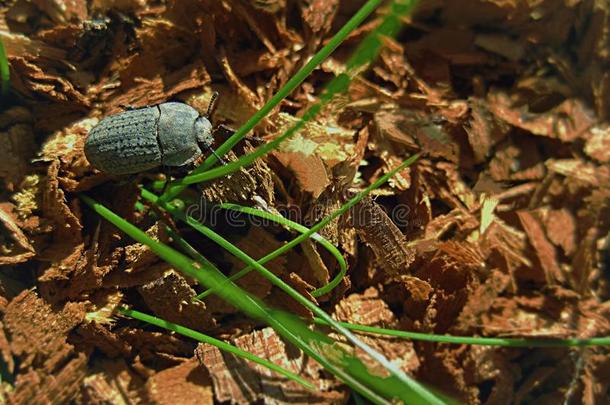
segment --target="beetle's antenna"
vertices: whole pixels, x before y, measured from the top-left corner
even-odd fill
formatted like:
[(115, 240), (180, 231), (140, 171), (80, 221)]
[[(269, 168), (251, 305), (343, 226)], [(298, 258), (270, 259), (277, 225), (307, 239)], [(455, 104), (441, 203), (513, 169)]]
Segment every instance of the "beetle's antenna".
[(216, 90), (212, 94), (205, 117), (212, 121), (212, 117), (216, 110), (218, 105), (217, 101), (219, 94)]
[[(217, 91), (214, 91), (211, 96), (207, 111), (205, 116), (211, 123), (213, 119), (212, 118), (217, 108), (218, 104), (217, 102), (219, 94)], [(223, 166), (227, 164), (216, 152), (210, 145), (206, 146), (206, 147), (216, 158)]]

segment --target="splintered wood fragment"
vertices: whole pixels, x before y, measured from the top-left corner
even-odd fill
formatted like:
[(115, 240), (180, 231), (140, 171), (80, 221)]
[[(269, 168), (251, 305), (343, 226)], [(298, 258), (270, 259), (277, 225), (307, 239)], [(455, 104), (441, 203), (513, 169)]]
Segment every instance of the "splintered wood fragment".
[(528, 237), (536, 253), (544, 272), (547, 284), (552, 285), (564, 282), (565, 278), (561, 270), (557, 261), (556, 252), (554, 247), (547, 238), (541, 225), (536, 217), (530, 211), (520, 210), (517, 214), (522, 226)]
[(13, 357), (19, 365), (15, 379), (14, 389), (9, 395), (8, 403), (17, 404), (36, 404), (69, 403), (75, 398), (86, 373), (88, 356), (84, 353), (75, 351), (73, 346), (67, 342), (69, 332), (85, 318), (84, 305), (76, 303), (67, 303), (61, 308), (54, 308), (40, 298), (32, 290), (26, 290), (13, 299), (6, 308), (3, 323)]
[(489, 273), (487, 280), (482, 284), (473, 289), (472, 293), (468, 297), (466, 303), (457, 319), (457, 323), (462, 329), (467, 330), (482, 323), (481, 317), (489, 311), (498, 297), (502, 293), (510, 286), (511, 280), (510, 275), (504, 273), (499, 270), (495, 269)]
[(315, 0), (308, 2), (307, 8), (303, 8), (302, 15), (303, 22), (310, 28), (313, 33), (327, 32), (332, 26), (335, 16), (339, 9), (339, 1), (335, 0)]
[(603, 163), (607, 163), (610, 162), (610, 125), (606, 124), (599, 124), (589, 129), (590, 136), (587, 140), (583, 151), (589, 156)]
[[(387, 327), (392, 328), (397, 326), (398, 320), (385, 301), (381, 298), (378, 290), (373, 287), (369, 287), (361, 294), (352, 294), (342, 300), (336, 305), (334, 315), (340, 321), (370, 326)], [(398, 338), (385, 337), (381, 339), (377, 336), (362, 333), (359, 338), (380, 353), (393, 360), (394, 365), (407, 372), (414, 372), (421, 366), (420, 361), (412, 343)], [(359, 355), (360, 359), (372, 370), (382, 375), (387, 372), (378, 368), (377, 363), (365, 355)]]
[(351, 216), (352, 224), (360, 237), (373, 251), (380, 264), (380, 268), (390, 275), (398, 275), (405, 274), (409, 266), (414, 260), (414, 251), (407, 247), (406, 239), (400, 230), (382, 208), (369, 197), (366, 197), (358, 204), (354, 206), (351, 212)]
[(286, 7), (286, 0), (247, 0), (250, 5), (258, 10), (266, 12), (272, 14), (278, 12)]
[[(251, 107), (254, 112), (262, 106), (261, 101), (257, 94), (252, 91), (236, 74), (228, 59), (226, 50), (222, 47), (217, 50), (217, 54), (216, 58), (219, 65), (222, 69), (226, 79), (233, 87), (238, 94), (243, 98), (243, 102), (247, 103)], [(262, 122), (266, 123), (266, 118)]]
[(340, 301), (335, 308), (335, 315), (340, 321), (371, 326), (389, 327), (396, 323), (396, 318), (385, 302), (379, 297), (379, 293), (374, 287), (370, 287), (361, 294), (352, 294)]
[(0, 265), (7, 265), (21, 263), (27, 261), (35, 255), (34, 249), (28, 239), (19, 226), (18, 222), (13, 213), (12, 204), (8, 203), (0, 203), (0, 226), (0, 230), (5, 231), (10, 235), (9, 240), (0, 239)]
[(177, 366), (163, 370), (150, 378), (147, 383), (147, 388), (149, 396), (155, 404), (162, 405), (188, 404), (197, 405), (213, 404), (213, 395), (210, 377), (200, 365), (195, 356), (193, 358)]
[(154, 314), (171, 322), (177, 323), (198, 330), (202, 330), (216, 324), (210, 312), (206, 310), (206, 305), (200, 301), (192, 301), (196, 294), (182, 275), (172, 270), (170, 270), (161, 277), (153, 281), (138, 287), (138, 291), (148, 306), (153, 310)]
[[(196, 204), (191, 205), (189, 213), (198, 220), (202, 221), (206, 219), (206, 215), (218, 214), (218, 210), (215, 209), (213, 204), (229, 201), (237, 203), (250, 201), (253, 195), (259, 195), (263, 200), (272, 205), (274, 204), (273, 183), (271, 175), (271, 171), (265, 162), (259, 159), (246, 169), (242, 168), (229, 176), (222, 177), (214, 181), (202, 184), (200, 188), (202, 195), (198, 205)], [(224, 158), (230, 161), (236, 160), (237, 156), (233, 152), (229, 152)]]
[(327, 404), (342, 403), (347, 399), (345, 391), (339, 391), (339, 382), (326, 376), (319, 364), (292, 347), (287, 347), (280, 337), (269, 327), (237, 338), (232, 343), (244, 350), (281, 366), (313, 383), (317, 387), (313, 392), (297, 383), (280, 376), (266, 368), (224, 352), (208, 344), (200, 344), (195, 352), (202, 367), (206, 369), (211, 377), (216, 401), (221, 402), (230, 401), (231, 404), (249, 404), (258, 402), (268, 404)]
[(29, 110), (20, 106), (18, 107), (13, 107), (0, 114), (0, 122), (2, 130), (0, 132), (0, 175), (4, 188), (11, 193), (17, 191), (19, 185), (26, 175), (31, 172), (30, 161), (31, 157), (35, 154), (35, 135), (32, 123), (33, 119), (32, 115)]
[[(127, 364), (123, 358), (112, 359), (114, 360), (102, 359), (96, 361), (83, 382), (81, 388), (81, 401), (76, 404), (102, 404), (125, 405), (141, 404), (149, 402), (149, 393), (146, 392), (145, 382), (143, 378), (139, 375)], [(161, 372), (156, 375), (163, 374)]]

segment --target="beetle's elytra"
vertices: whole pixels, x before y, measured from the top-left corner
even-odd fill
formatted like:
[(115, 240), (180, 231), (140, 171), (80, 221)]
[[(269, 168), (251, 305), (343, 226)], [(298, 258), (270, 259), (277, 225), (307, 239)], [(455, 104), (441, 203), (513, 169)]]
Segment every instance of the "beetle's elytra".
[(212, 125), (207, 117), (201, 115), (193, 108), (184, 103), (168, 102), (158, 105), (128, 110), (105, 118), (91, 130), (85, 143), (84, 151), (89, 162), (98, 169), (109, 174), (117, 175), (134, 174), (161, 166), (172, 167), (181, 167), (192, 163), (202, 155), (204, 150), (211, 150), (212, 138)]

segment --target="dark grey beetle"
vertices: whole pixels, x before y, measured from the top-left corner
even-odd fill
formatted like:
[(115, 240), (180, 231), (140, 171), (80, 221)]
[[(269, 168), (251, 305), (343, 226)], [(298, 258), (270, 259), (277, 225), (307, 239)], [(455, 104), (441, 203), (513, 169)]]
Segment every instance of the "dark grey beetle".
[(128, 110), (105, 118), (92, 128), (85, 143), (84, 152), (89, 162), (98, 169), (109, 174), (118, 175), (134, 174), (159, 167), (172, 168), (185, 168), (203, 155), (204, 149), (215, 154), (211, 147), (213, 140), (212, 132), (213, 128), (209, 118), (216, 98), (215, 95), (210, 103), (206, 116), (200, 116), (196, 110), (186, 104), (177, 102), (168, 102), (152, 106)]

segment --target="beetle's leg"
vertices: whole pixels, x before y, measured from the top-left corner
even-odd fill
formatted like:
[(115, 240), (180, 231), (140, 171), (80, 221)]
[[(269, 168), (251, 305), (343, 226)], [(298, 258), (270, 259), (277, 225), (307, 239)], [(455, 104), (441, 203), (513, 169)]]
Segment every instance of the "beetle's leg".
[(217, 100), (218, 100), (219, 93), (215, 90), (212, 94), (205, 117), (212, 122), (212, 117), (214, 114), (218, 106)]

